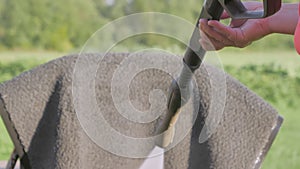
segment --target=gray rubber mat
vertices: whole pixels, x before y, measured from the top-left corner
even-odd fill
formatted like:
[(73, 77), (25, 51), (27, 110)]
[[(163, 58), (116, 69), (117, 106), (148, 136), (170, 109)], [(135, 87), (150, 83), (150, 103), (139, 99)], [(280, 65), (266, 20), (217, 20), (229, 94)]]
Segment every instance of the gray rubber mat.
[[(137, 146), (127, 140), (121, 140), (106, 134), (106, 130), (101, 128), (102, 122), (98, 120), (100, 114), (114, 131), (130, 138), (145, 138), (153, 136), (158, 123), (163, 120), (165, 97), (161, 97), (162, 101), (158, 99), (149, 101), (149, 93), (155, 89), (159, 89), (166, 96), (172, 78), (169, 74), (157, 69), (145, 69), (134, 76), (128, 87), (124, 85), (124, 90), (128, 90), (128, 98), (133, 107), (141, 111), (148, 110), (155, 103), (160, 110), (153, 109), (148, 112), (163, 111), (156, 120), (140, 123), (129, 120), (117, 108), (112, 95), (113, 81), (125, 82), (129, 77), (116, 75), (116, 71), (129, 55), (129, 53), (107, 54), (103, 59), (99, 60), (101, 54), (85, 54), (83, 60), (88, 68), (96, 62), (97, 70), (94, 81), (89, 81), (74, 83), (74, 68), (78, 55), (63, 57), (26, 72), (15, 78), (0, 85), (1, 99), (3, 103), (0, 108), (2, 117), (7, 116), (5, 122), (6, 126), (16, 132), (18, 141), (22, 144), (24, 150), (27, 154), (32, 168), (37, 169), (45, 168), (50, 169), (80, 169), (84, 168), (105, 169), (138, 169), (143, 162), (145, 158), (132, 158), (131, 151), (138, 157), (142, 154), (147, 154), (154, 145), (147, 141), (145, 147)], [(204, 63), (196, 72), (195, 81), (197, 85), (196, 95), (199, 100), (197, 110), (189, 116), (182, 115), (181, 119), (189, 119), (179, 121), (175, 132), (184, 134), (183, 138), (174, 141), (173, 147), (165, 153), (165, 169), (196, 169), (200, 168), (231, 169), (246, 169), (258, 168), (274, 138), (281, 123), (281, 119), (277, 112), (266, 102), (226, 73), (222, 81), (223, 74), (219, 69)], [(78, 114), (77, 110), (81, 108), (91, 110), (93, 105), (88, 102), (75, 110), (74, 106), (81, 100), (76, 97), (91, 90), (74, 91), (80, 84), (93, 87), (98, 113)], [(162, 65), (180, 71), (180, 64), (165, 61)], [(205, 129), (203, 137), (207, 134), (207, 138), (199, 142), (200, 134)], [(111, 142), (111, 147), (103, 147), (101, 140), (107, 143)], [(216, 115), (212, 119), (208, 113), (222, 112)], [(184, 125), (192, 126), (191, 130), (181, 129)], [(217, 84), (224, 83), (223, 88)], [(128, 64), (128, 68), (136, 66)], [(129, 157), (123, 157), (127, 152)], [(121, 87), (119, 93), (123, 92)], [(217, 102), (212, 102), (213, 98)]]

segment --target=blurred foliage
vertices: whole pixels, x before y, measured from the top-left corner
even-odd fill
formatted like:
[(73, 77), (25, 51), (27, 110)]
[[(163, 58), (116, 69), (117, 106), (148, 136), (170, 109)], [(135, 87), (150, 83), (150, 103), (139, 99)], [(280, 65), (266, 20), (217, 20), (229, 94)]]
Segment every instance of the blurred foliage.
[[(178, 0), (154, 0), (150, 1), (140, 0), (68, 0), (61, 1), (43, 0), (29, 0), (25, 1), (13, 0), (0, 0), (0, 49), (44, 49), (66, 51), (75, 48), (81, 47), (85, 42), (96, 30), (100, 28), (108, 22), (123, 16), (139, 12), (162, 12), (172, 14), (183, 18), (193, 23), (195, 23), (204, 0), (190, 0), (186, 1)], [(259, 48), (261, 49), (278, 47), (283, 48), (293, 48), (291, 37), (284, 37), (275, 35), (254, 45), (255, 49)], [(135, 42), (144, 45), (151, 45), (161, 43), (165, 46), (173, 42), (166, 39), (162, 40), (157, 36), (147, 36)], [(287, 2), (296, 2), (299, 0), (288, 0)], [(164, 25), (169, 23), (160, 23)]]
[[(289, 76), (287, 70), (273, 64), (268, 64), (264, 65), (246, 65), (238, 68), (231, 66), (225, 66), (224, 68), (227, 72), (235, 77), (249, 88), (254, 91), (260, 96), (265, 99), (273, 105), (278, 105), (287, 107), (291, 108), (295, 108), (299, 106), (298, 102), (300, 99), (300, 77), (296, 76), (296, 77)], [(285, 105), (279, 105), (283, 103)]]
[(16, 76), (22, 72), (23, 72), (32, 68), (40, 64), (39, 62), (29, 61), (15, 61), (8, 63), (4, 63), (0, 62), (0, 82), (2, 82), (10, 79)]
[(83, 44), (94, 31), (105, 22), (105, 18), (101, 18), (101, 16), (97, 15), (97, 11), (93, 4), (80, 0), (67, 0), (61, 1), (39, 0), (17, 1), (19, 0), (3, 0), (0, 5), (2, 9), (0, 15), (0, 21), (2, 24), (2, 29), (0, 32), (0, 44), (8, 48), (21, 48), (26, 49), (35, 48), (59, 50), (66, 50)]

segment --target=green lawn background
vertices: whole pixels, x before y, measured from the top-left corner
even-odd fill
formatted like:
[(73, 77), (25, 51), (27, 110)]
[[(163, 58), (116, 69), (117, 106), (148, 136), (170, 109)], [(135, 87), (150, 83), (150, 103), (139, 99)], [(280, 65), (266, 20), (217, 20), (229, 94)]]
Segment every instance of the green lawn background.
[[(228, 49), (213, 54), (219, 56), (220, 61), (230, 74), (240, 80), (246, 85), (258, 93), (263, 92), (258, 88), (252, 86), (258, 85), (257, 84), (253, 85), (246, 77), (254, 74), (247, 70), (245, 75), (240, 73), (239, 68), (244, 68), (250, 65), (274, 65), (280, 68), (280, 70), (286, 71), (289, 75), (281, 77), (279, 76), (274, 76), (277, 83), (278, 83), (280, 90), (287, 88), (284, 97), (277, 99), (275, 103), (271, 98), (261, 96), (273, 105), (284, 118), (284, 122), (280, 131), (276, 139), (263, 164), (263, 169), (284, 169), (282, 168), (296, 169), (300, 169), (300, 146), (299, 142), (300, 138), (300, 105), (296, 103), (300, 101), (300, 97), (293, 92), (299, 89), (294, 89), (295, 85), (291, 87), (288, 85), (291, 81), (300, 83), (297, 72), (300, 73), (300, 56), (297, 55), (295, 51), (262, 51), (258, 52), (252, 51), (248, 51), (244, 49)], [(13, 52), (4, 52), (0, 54), (0, 81), (8, 80), (19, 73), (30, 69), (35, 66), (64, 55), (64, 53), (50, 52), (46, 52), (42, 51), (38, 52), (33, 52), (15, 51)], [(0, 160), (7, 160), (12, 149), (12, 144), (1, 120), (0, 121)], [(274, 84), (272, 80), (267, 83), (258, 84), (262, 86), (263, 89)], [(295, 103), (290, 107), (287, 102), (293, 99)], [(270, 91), (276, 93), (275, 89)], [(268, 76), (262, 78), (268, 78)]]

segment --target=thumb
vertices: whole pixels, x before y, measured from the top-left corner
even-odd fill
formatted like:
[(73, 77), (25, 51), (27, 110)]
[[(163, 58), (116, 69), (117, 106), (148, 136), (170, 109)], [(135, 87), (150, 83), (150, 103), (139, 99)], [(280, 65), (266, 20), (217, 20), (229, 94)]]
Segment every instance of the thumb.
[(235, 20), (232, 20), (230, 24), (230, 27), (234, 28), (242, 26), (247, 20), (248, 19), (239, 19)]

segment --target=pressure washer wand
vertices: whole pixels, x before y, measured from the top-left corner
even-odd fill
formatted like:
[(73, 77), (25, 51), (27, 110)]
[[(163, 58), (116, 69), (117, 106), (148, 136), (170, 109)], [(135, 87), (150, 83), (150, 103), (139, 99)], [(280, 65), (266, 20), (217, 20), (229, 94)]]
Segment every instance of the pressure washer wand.
[(248, 11), (240, 0), (206, 0), (203, 6), (199, 17), (192, 35), (188, 46), (184, 55), (183, 62), (183, 67), (179, 76), (177, 80), (173, 80), (169, 89), (169, 95), (167, 105), (167, 113), (164, 118), (164, 122), (161, 123), (156, 133), (161, 135), (164, 131), (163, 137), (157, 143), (158, 146), (163, 147), (167, 147), (171, 143), (172, 143), (175, 132), (175, 128), (174, 126), (177, 120), (179, 115), (180, 109), (190, 98), (190, 90), (193, 74), (200, 66), (204, 58), (206, 52), (201, 46), (199, 42), (200, 36), (198, 25), (199, 25), (199, 20), (202, 18), (210, 20), (219, 20), (224, 10), (234, 19), (264, 18), (271, 15), (275, 13), (280, 9), (281, 5), (281, 0), (264, 0), (264, 10), (260, 11)]
[[(178, 79), (173, 80), (169, 89), (169, 93), (167, 105), (167, 114), (164, 122), (160, 124), (157, 133), (165, 132), (163, 139), (159, 141), (158, 145), (162, 147), (166, 147), (171, 143), (174, 136), (174, 125), (178, 118), (180, 109), (190, 98), (190, 89), (193, 75), (194, 71), (199, 68), (206, 52), (201, 46), (199, 42), (200, 36), (198, 27), (200, 18), (213, 19), (218, 20), (223, 12), (223, 7), (219, 3), (215, 4), (208, 4), (206, 3), (202, 9), (194, 30), (183, 58), (183, 67), (179, 76)], [(208, 13), (207, 9), (211, 9), (206, 6), (209, 5), (214, 5), (214, 9), (213, 16)], [(217, 0), (212, 2), (218, 2)]]

